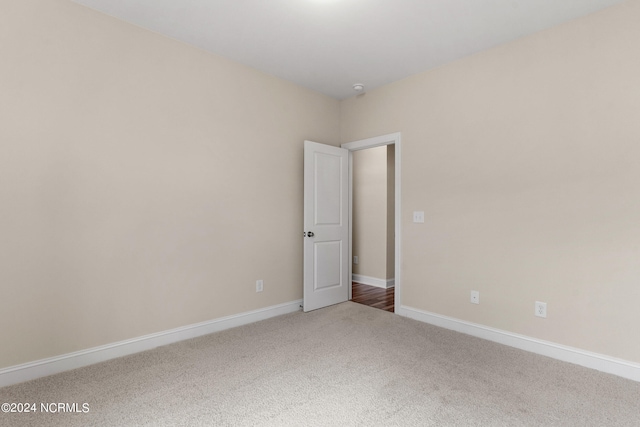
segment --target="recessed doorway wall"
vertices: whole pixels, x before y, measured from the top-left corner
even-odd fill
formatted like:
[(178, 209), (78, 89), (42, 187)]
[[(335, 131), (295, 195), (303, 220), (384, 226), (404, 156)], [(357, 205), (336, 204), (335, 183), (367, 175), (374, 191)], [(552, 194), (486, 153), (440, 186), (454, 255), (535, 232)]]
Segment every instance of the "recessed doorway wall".
[(353, 237), (352, 243), (353, 251), (353, 280), (366, 284), (386, 288), (393, 287), (394, 271), (394, 155), (394, 145), (389, 145), (353, 152), (353, 201), (352, 205)]

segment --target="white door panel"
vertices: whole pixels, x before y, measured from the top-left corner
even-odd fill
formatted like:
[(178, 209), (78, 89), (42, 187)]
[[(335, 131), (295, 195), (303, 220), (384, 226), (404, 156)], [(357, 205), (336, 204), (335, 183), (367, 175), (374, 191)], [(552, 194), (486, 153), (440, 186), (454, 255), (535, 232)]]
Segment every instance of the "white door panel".
[(305, 140), (304, 181), (304, 300), (303, 307), (305, 312), (348, 300), (349, 281), (348, 246), (349, 239), (348, 230), (348, 150)]
[(342, 248), (342, 242), (338, 241), (330, 241), (326, 242), (315, 243), (314, 248), (315, 254), (315, 271), (314, 276), (315, 285), (314, 290), (327, 289), (333, 287), (341, 286), (341, 271), (343, 267), (341, 262)]
[(344, 179), (341, 175), (342, 157), (323, 153), (315, 151), (314, 156), (315, 166), (315, 212), (314, 225), (332, 226), (339, 226), (342, 220), (341, 209), (341, 183)]

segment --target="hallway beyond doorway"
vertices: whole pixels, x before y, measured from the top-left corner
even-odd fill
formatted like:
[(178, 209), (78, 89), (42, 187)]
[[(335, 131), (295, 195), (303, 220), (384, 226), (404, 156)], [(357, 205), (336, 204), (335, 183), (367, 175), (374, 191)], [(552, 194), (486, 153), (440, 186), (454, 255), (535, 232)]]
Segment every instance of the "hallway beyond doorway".
[(352, 282), (352, 301), (357, 303), (387, 311), (394, 312), (394, 288), (383, 288)]

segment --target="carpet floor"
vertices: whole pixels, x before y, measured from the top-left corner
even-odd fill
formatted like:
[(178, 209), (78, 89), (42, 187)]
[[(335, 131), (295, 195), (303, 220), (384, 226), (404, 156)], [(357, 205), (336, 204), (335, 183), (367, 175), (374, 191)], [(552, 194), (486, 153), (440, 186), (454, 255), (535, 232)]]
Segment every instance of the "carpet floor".
[[(38, 413), (0, 413), (0, 426), (409, 426), (640, 426), (640, 383), (595, 371), (429, 325), (366, 306), (348, 302), (305, 314), (297, 312), (83, 368), (0, 389), (0, 402), (37, 403)], [(41, 413), (39, 405), (43, 403), (77, 403), (78, 413)], [(82, 412), (84, 402), (88, 404), (88, 412)]]

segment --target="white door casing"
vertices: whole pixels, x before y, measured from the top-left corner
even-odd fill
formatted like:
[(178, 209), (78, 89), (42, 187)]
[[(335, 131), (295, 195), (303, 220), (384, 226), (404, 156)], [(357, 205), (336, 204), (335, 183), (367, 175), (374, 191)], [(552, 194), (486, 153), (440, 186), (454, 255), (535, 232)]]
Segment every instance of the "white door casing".
[[(394, 144), (395, 148), (395, 251), (395, 285), (394, 290), (395, 314), (403, 314), (401, 302), (402, 274), (401, 265), (402, 265), (401, 224), (402, 217), (401, 194), (401, 132), (388, 134), (345, 143), (340, 146), (349, 150), (350, 170), (350, 203), (353, 196), (351, 187), (352, 161), (352, 152), (386, 145)], [(352, 247), (352, 217), (349, 218), (350, 225), (349, 260), (353, 259), (351, 251)], [(351, 264), (349, 264), (349, 273), (351, 278)], [(353, 212), (350, 204), (350, 215)]]
[(350, 280), (349, 247), (349, 157), (346, 149), (305, 140), (304, 147), (304, 262), (303, 311), (308, 311), (347, 301), (349, 297)]

